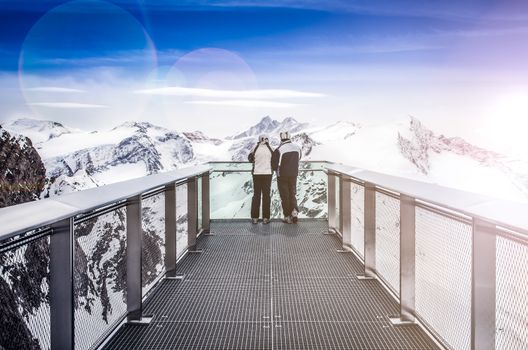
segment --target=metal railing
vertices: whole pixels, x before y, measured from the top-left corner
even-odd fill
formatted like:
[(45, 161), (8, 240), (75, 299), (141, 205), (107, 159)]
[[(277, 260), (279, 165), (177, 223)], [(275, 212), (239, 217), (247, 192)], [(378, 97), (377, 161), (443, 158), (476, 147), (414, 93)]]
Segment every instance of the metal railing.
[(452, 349), (527, 349), (528, 343), (528, 205), (504, 201), (439, 186), (330, 163), (328, 167), (328, 184), (329, 226), (342, 236), (343, 247), (355, 253), (364, 263), (364, 272), (358, 279), (379, 279), (394, 294), (400, 305), (400, 314), (390, 318), (395, 326), (418, 322), (430, 332), (444, 347)]
[[(11, 323), (0, 326), (0, 338), (7, 336), (34, 347), (60, 349), (95, 349), (125, 319), (131, 322), (143, 322), (142, 301), (160, 278), (177, 278), (176, 262), (186, 249), (193, 251), (199, 231), (208, 231), (210, 219), (229, 219), (249, 216), (248, 200), (251, 187), (251, 166), (247, 163), (224, 162), (164, 173), (43, 200), (0, 209), (0, 311)], [(528, 216), (528, 206), (405, 179), (324, 162), (302, 162), (299, 192), (308, 191), (303, 198), (304, 217), (328, 218), (329, 227), (341, 234), (343, 247), (354, 252), (364, 263), (363, 279), (377, 278), (394, 294), (400, 305), (400, 313), (392, 319), (395, 325), (418, 322), (437, 338), (445, 347), (456, 349), (524, 349), (528, 343)], [(233, 199), (218, 190), (246, 190), (234, 206), (244, 212), (217, 212), (218, 203), (227, 208)], [(318, 202), (305, 202), (316, 197)]]
[(209, 166), (197, 167), (149, 176), (53, 198), (0, 209), (0, 286), (1, 294), (0, 311), (8, 320), (0, 326), (0, 336), (11, 343), (4, 348), (79, 349), (92, 349), (98, 347), (105, 339), (125, 318), (130, 322), (144, 322), (142, 303), (150, 289), (163, 277), (176, 277), (176, 262), (185, 250), (194, 250), (198, 233), (209, 229)]

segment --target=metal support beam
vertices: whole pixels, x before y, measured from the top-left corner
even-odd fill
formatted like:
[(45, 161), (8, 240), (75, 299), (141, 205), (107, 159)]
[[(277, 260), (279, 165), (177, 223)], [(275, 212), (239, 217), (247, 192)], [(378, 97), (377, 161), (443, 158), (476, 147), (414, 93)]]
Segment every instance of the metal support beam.
[(198, 187), (197, 178), (196, 177), (189, 179), (187, 186), (187, 205), (188, 214), (187, 212), (188, 224), (188, 248), (190, 252), (196, 250), (196, 246), (198, 219)]
[(142, 276), (141, 272), (142, 264), (142, 219), (141, 196), (140, 195), (128, 199), (126, 204), (127, 236), (126, 256), (127, 300), (127, 317), (128, 321), (140, 321), (142, 314)]
[(374, 184), (365, 182), (364, 187), (364, 266), (365, 270), (364, 275), (359, 275), (358, 278), (363, 279), (370, 279), (375, 278), (376, 274), (376, 188)]
[(328, 206), (328, 223), (329, 229), (336, 229), (338, 224), (336, 221), (337, 220), (336, 213), (336, 176), (329, 172), (328, 175), (328, 186), (327, 190)]
[[(73, 274), (74, 268), (73, 264), (74, 258), (74, 233), (73, 218), (69, 218), (58, 222), (52, 225), (52, 233), (50, 237), (50, 313), (51, 325), (50, 329), (51, 341), (51, 349), (74, 349), (74, 284)], [(16, 338), (11, 340), (16, 343)]]
[(340, 222), (340, 227), (342, 235), (342, 241), (343, 247), (352, 247), (351, 226), (351, 184), (350, 180), (344, 177), (340, 177), (340, 216), (339, 214)]
[(167, 277), (175, 277), (176, 273), (177, 249), (177, 230), (176, 223), (177, 219), (176, 212), (176, 187), (175, 183), (165, 186), (165, 248), (165, 269)]
[(202, 203), (202, 228), (205, 233), (208, 233), (210, 230), (210, 180), (209, 173), (207, 173), (202, 176), (202, 199), (201, 197)]
[(400, 200), (400, 289), (400, 313), (399, 317), (391, 318), (391, 322), (395, 325), (413, 324), (415, 320), (415, 236), (416, 232), (415, 211), (415, 198), (404, 195), (400, 195)]
[(472, 266), (472, 296), (471, 319), (471, 350), (480, 350), (495, 349), (496, 313), (496, 301), (495, 297), (496, 287), (496, 227), (492, 224), (479, 219), (473, 219), (473, 225)]

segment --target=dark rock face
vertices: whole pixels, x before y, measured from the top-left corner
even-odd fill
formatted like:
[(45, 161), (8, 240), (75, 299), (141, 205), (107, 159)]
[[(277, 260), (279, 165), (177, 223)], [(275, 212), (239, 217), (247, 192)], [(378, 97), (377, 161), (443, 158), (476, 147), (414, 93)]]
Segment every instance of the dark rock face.
[(27, 324), (30, 316), (35, 315), (36, 311), (44, 304), (49, 304), (49, 297), (47, 291), (43, 291), (41, 286), (49, 277), (48, 269), (49, 261), (49, 245), (47, 239), (40, 239), (27, 244), (24, 248), (13, 249), (0, 254), (0, 349), (42, 349), (39, 341), (31, 332)]
[(0, 127), (0, 207), (4, 207), (34, 200), (38, 198), (44, 187), (46, 179), (46, 171), (42, 161), (39, 155), (32, 145), (30, 139), (26, 137), (13, 137), (6, 131)]
[[(33, 335), (27, 325), (27, 321), (43, 305), (49, 303), (48, 291), (41, 286), (49, 280), (49, 238), (40, 238), (21, 247), (10, 249), (0, 254), (0, 349), (40, 349), (42, 345)], [(45, 169), (40, 157), (29, 139), (24, 137), (13, 137), (0, 126), (0, 207), (18, 204), (38, 199), (45, 184)], [(0, 242), (1, 246), (7, 242)]]

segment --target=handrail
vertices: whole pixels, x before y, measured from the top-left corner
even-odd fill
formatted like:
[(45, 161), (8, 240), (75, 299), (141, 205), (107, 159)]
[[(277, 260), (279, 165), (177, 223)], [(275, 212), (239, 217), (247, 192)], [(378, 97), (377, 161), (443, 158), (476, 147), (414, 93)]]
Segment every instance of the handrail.
[[(417, 262), (424, 264), (424, 253), (417, 252), (417, 224), (425, 219), (419, 218), (417, 208), (463, 223), (471, 234), (460, 239), (470, 240), (469, 251), (470, 260), (469, 273), (464, 274), (465, 287), (470, 292), (465, 294), (469, 305), (470, 321), (467, 339), (472, 350), (496, 348), (497, 322), (504, 322), (496, 307), (499, 270), (504, 262), (499, 253), (499, 236), (528, 248), (528, 204), (504, 200), (418, 181), (338, 164), (329, 164), (327, 168), (328, 174), (328, 206), (329, 228), (340, 233), (343, 249), (362, 255), (365, 273), (358, 275), (359, 279), (378, 279), (395, 295), (400, 306), (400, 314), (389, 319), (395, 326), (413, 323), (417, 320), (436, 338), (445, 346), (451, 348), (457, 340), (449, 330), (443, 329), (442, 323), (435, 323), (434, 317), (420, 313), (427, 307), (422, 304), (419, 311), (416, 306), (416, 296), (425, 297), (417, 288)], [(382, 235), (380, 230), (388, 230), (379, 226), (377, 217), (378, 193), (390, 196), (398, 200), (397, 226), (397, 245)], [(377, 261), (378, 239), (381, 244), (392, 244), (392, 249), (397, 249), (397, 267), (392, 260), (390, 270), (398, 269), (399, 279), (396, 290), (387, 279), (387, 266)], [(352, 213), (355, 209), (357, 215), (363, 214), (360, 242), (352, 226)], [(363, 186), (363, 198), (352, 199), (351, 183)], [(362, 203), (363, 209), (351, 208), (351, 202)], [(442, 260), (447, 264), (451, 262)]]
[(504, 200), (424, 182), (399, 177), (339, 164), (329, 164), (327, 167), (328, 171), (346, 176), (360, 181), (374, 184), (382, 188), (448, 209), (476, 219), (481, 219), (496, 225), (528, 235), (528, 203), (523, 203)]
[(184, 180), (191, 177), (195, 177), (210, 172), (211, 168), (207, 164), (193, 167), (175, 170), (98, 187), (43, 200), (16, 205), (0, 209), (0, 241), (35, 229), (55, 223), (68, 218), (136, 196), (167, 184)]

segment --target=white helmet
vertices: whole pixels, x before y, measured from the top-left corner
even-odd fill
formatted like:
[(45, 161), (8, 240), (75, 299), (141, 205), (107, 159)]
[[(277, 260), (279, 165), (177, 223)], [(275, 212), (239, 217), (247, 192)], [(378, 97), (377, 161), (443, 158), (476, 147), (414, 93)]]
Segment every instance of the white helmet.
[(290, 139), (290, 135), (288, 131), (284, 131), (280, 132), (280, 137), (281, 141), (284, 141)]
[(259, 136), (259, 142), (261, 143), (265, 143), (269, 142), (269, 139), (267, 135), (263, 134)]

